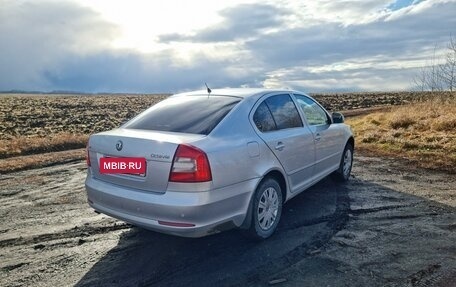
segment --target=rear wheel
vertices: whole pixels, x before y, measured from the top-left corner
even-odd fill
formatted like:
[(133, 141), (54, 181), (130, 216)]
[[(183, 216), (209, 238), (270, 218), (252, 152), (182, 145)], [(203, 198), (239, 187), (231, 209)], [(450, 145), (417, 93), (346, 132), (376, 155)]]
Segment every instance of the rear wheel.
[(344, 150), (340, 163), (339, 169), (335, 172), (336, 178), (341, 181), (348, 181), (350, 176), (353, 163), (353, 147), (351, 143), (347, 143)]
[(248, 233), (252, 238), (259, 240), (266, 239), (272, 235), (277, 227), (281, 216), (282, 208), (282, 194), (280, 186), (276, 180), (272, 178), (266, 178), (258, 187), (253, 198), (252, 221)]

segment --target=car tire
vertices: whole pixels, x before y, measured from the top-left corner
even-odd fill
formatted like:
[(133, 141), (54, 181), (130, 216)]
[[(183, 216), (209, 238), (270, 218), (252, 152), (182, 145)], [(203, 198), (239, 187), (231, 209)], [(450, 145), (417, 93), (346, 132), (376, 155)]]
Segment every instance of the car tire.
[(263, 240), (271, 236), (277, 228), (281, 216), (283, 199), (280, 185), (274, 178), (265, 178), (258, 186), (252, 199), (251, 223), (249, 228), (246, 233), (251, 238), (257, 240)]
[(349, 180), (353, 164), (353, 147), (351, 143), (347, 143), (345, 147), (343, 152), (338, 170), (334, 173), (335, 177), (338, 181), (344, 182)]

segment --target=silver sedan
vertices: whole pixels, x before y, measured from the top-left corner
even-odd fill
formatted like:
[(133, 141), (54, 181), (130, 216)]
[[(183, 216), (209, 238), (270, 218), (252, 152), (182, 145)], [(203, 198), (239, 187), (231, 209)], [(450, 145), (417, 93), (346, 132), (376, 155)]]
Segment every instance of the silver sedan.
[(257, 239), (264, 239), (272, 235), (278, 224), (284, 203), (330, 174), (342, 181), (349, 180), (353, 159), (354, 140), (350, 127), (345, 124), (343, 116), (338, 113), (330, 114), (310, 96), (298, 91), (257, 89), (225, 89), (209, 91), (199, 91), (174, 95), (146, 110), (119, 128), (90, 136), (87, 148), (88, 173), (85, 184), (89, 203), (95, 210), (138, 226), (164, 233), (189, 237), (200, 237), (235, 227), (243, 229), (245, 233)]

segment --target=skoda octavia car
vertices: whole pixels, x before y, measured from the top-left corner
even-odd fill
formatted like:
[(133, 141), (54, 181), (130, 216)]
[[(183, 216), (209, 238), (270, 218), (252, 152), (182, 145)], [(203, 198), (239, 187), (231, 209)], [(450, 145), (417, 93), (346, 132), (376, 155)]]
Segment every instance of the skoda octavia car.
[(90, 206), (97, 211), (147, 229), (180, 236), (200, 237), (238, 226), (256, 239), (263, 239), (271, 236), (279, 223), (283, 204), (298, 194), (332, 173), (342, 181), (349, 179), (352, 166), (354, 140), (350, 127), (343, 123), (344, 119), (340, 113), (329, 114), (315, 99), (301, 92), (286, 90), (246, 89), (224, 89), (209, 91), (199, 91), (174, 95), (149, 108), (119, 128), (90, 136), (87, 148), (88, 171), (85, 185)]

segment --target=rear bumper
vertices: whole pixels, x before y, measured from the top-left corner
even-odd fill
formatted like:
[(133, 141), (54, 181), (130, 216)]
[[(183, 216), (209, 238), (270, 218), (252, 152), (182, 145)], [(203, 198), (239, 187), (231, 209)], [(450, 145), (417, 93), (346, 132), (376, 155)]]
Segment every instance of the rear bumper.
[[(255, 189), (258, 180), (254, 179), (235, 184), (230, 186), (208, 191), (194, 192), (188, 192), (168, 191), (164, 193), (155, 193), (123, 187), (96, 179), (89, 174), (85, 183), (89, 204), (95, 210), (126, 222), (151, 230), (174, 235), (188, 237), (200, 237), (218, 232), (233, 227), (240, 227), (246, 216), (250, 199)], [(179, 227), (160, 224), (159, 221), (190, 224), (195, 225), (190, 227)]]

